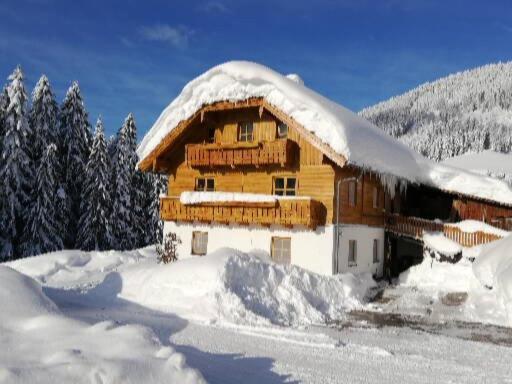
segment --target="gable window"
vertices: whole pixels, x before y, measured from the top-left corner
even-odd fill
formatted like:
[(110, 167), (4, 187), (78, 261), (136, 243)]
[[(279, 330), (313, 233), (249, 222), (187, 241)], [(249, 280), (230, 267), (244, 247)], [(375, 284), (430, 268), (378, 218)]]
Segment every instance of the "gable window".
[(208, 140), (210, 143), (214, 143), (215, 141), (215, 135), (216, 131), (215, 127), (210, 126), (209, 128), (208, 126)]
[(277, 138), (286, 138), (288, 135), (288, 128), (287, 124), (280, 122), (277, 126)]
[(285, 196), (296, 196), (297, 181), (296, 177), (275, 177), (274, 180), (274, 192), (273, 190), (274, 195)]
[(379, 243), (378, 239), (374, 239), (373, 242), (373, 263), (378, 263), (379, 261), (379, 257), (378, 253), (379, 247), (378, 248)]
[(350, 181), (348, 184), (348, 200), (349, 206), (354, 207), (356, 206), (357, 202), (357, 186), (356, 181)]
[(355, 240), (349, 240), (349, 246), (348, 265), (349, 267), (358, 265), (357, 264), (357, 241)]
[(377, 187), (373, 187), (373, 208), (379, 208), (379, 189)]
[(271, 242), (271, 257), (273, 261), (279, 264), (290, 264), (291, 258), (291, 238), (283, 237), (272, 237)]
[(239, 124), (239, 127), (238, 140), (242, 142), (249, 142), (253, 141), (253, 123), (251, 122), (243, 122)]
[(192, 255), (205, 255), (207, 254), (208, 232), (194, 231), (193, 230), (192, 237), (192, 252), (191, 250)]
[(215, 191), (215, 182), (213, 178), (196, 178), (195, 183), (195, 191)]

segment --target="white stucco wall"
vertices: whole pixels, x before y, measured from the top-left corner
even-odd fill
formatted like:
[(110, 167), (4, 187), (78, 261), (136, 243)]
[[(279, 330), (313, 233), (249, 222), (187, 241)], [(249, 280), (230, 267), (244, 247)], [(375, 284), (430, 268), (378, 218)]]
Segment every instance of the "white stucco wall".
[[(379, 277), (383, 274), (384, 251), (384, 229), (359, 225), (340, 225), (341, 233), (340, 251), (338, 254), (338, 271), (341, 273), (350, 272), (354, 273), (365, 272), (370, 272), (374, 275)], [(349, 266), (348, 260), (349, 250), (349, 240), (355, 240), (357, 243), (357, 264), (354, 266)], [(373, 240), (378, 239), (378, 253), (379, 263), (373, 263)]]
[(275, 236), (291, 238), (291, 263), (317, 273), (328, 275), (332, 274), (333, 230), (333, 226), (318, 227), (316, 231), (298, 227), (291, 229), (274, 226), (270, 227), (208, 224), (194, 223), (177, 223), (168, 221), (164, 223), (164, 233), (175, 232), (183, 242), (178, 249), (179, 257), (186, 257), (191, 254), (192, 231), (201, 231), (208, 232), (208, 253), (223, 247), (230, 247), (245, 252), (257, 249), (264, 251), (269, 255), (271, 251), (271, 238)]

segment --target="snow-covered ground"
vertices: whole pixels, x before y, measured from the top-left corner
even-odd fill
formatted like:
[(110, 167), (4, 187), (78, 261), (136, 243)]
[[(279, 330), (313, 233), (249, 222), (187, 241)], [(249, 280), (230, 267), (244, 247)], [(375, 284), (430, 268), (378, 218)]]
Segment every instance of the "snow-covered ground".
[[(350, 382), (409, 383), (445, 382), (510, 382), (512, 349), (507, 347), (430, 334), (406, 328), (363, 328), (346, 326), (347, 311), (368, 309), (362, 302), (367, 290), (374, 284), (367, 276), (357, 277), (349, 275), (324, 277), (293, 267), (275, 265), (255, 254), (248, 255), (226, 249), (201, 258), (185, 258), (171, 265), (157, 265), (154, 249), (149, 248), (130, 252), (94, 252), (64, 251), (17, 261), (0, 266), (0, 298), (1, 312), (0, 335), (4, 347), (0, 353), (0, 382), (156, 382), (201, 382), (202, 378), (211, 383), (278, 383), (291, 382), (324, 383)], [(342, 327), (331, 327), (321, 323), (338, 319)], [(4, 290), (4, 283), (13, 286), (11, 291)], [(465, 270), (460, 272), (460, 278), (467, 279)], [(24, 276), (9, 267), (32, 277)]]

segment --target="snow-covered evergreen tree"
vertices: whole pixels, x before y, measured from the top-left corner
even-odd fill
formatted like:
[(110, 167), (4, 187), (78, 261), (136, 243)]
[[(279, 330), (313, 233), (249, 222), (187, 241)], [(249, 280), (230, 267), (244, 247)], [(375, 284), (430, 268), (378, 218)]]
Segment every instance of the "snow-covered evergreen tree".
[(32, 177), (28, 138), (30, 137), (30, 130), (27, 113), (27, 96), (23, 81), (23, 75), (21, 70), (18, 66), (9, 78), (10, 82), (7, 88), (8, 102), (5, 113), (4, 120), (5, 135), (3, 140), (0, 158), (0, 178), (2, 182), (2, 189), (0, 193), (0, 237), (0, 253), (2, 260), (20, 256), (21, 233), (25, 225), (27, 215), (26, 208), (30, 201), (29, 193), (32, 186)]
[(79, 229), (77, 242), (79, 247), (84, 250), (104, 250), (110, 248), (112, 241), (112, 235), (108, 216), (109, 210), (109, 198), (107, 188), (108, 180), (108, 171), (109, 167), (108, 163), (106, 143), (101, 118), (99, 118), (97, 122), (90, 156), (85, 171), (85, 179), (83, 185), (83, 191), (81, 195), (81, 214), (78, 227)]
[(133, 150), (131, 140), (131, 132), (135, 126), (131, 113), (126, 119), (119, 131), (116, 140), (116, 146), (112, 163), (112, 190), (111, 195), (112, 203), (111, 220), (114, 243), (114, 248), (121, 250), (131, 249), (137, 241), (133, 221), (133, 216), (134, 202), (133, 198), (135, 166), (133, 163)]
[(32, 133), (31, 145), (33, 158), (36, 163), (38, 163), (47, 147), (52, 143), (57, 144), (57, 121), (58, 107), (48, 79), (45, 75), (42, 75), (35, 87), (32, 94), (32, 106), (29, 119)]
[(59, 147), (63, 167), (61, 176), (64, 181), (60, 194), (66, 201), (66, 205), (64, 205), (60, 215), (64, 221), (64, 226), (66, 229), (64, 240), (66, 247), (75, 247), (75, 235), (77, 232), (77, 225), (80, 214), (80, 204), (83, 187), (83, 181), (90, 151), (91, 136), (87, 113), (83, 102), (78, 83), (74, 82), (67, 92), (66, 96), (61, 108), (59, 133), (61, 141)]
[(35, 255), (62, 249), (63, 245), (60, 229), (57, 222), (57, 211), (59, 200), (58, 192), (59, 186), (56, 173), (57, 153), (56, 145), (52, 143), (47, 146), (42, 155), (38, 164), (35, 179), (35, 185), (33, 193), (33, 200), (24, 233), (23, 252), (24, 255)]

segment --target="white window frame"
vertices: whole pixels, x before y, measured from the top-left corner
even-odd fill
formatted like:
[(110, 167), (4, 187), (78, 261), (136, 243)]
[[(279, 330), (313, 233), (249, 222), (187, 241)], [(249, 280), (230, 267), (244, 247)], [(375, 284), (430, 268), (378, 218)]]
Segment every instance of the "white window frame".
[(194, 255), (202, 256), (207, 254), (208, 234), (208, 232), (200, 231), (194, 231), (193, 230), (192, 235), (191, 254)]
[(250, 142), (254, 141), (254, 126), (253, 122), (249, 121), (247, 122), (240, 122), (239, 124), (238, 141), (241, 142)]
[(288, 137), (288, 133), (289, 129), (288, 125), (285, 123), (281, 122), (277, 124), (277, 138), (283, 139)]
[(348, 253), (348, 266), (351, 267), (357, 266), (357, 241), (355, 240), (349, 240), (348, 245), (349, 246)]
[(291, 264), (291, 237), (271, 237), (271, 257), (274, 262), (280, 264)]
[(378, 263), (380, 262), (379, 253), (379, 240), (377, 239), (373, 239), (373, 264)]
[[(285, 196), (297, 196), (298, 184), (298, 178), (295, 176), (277, 176), (273, 178), (273, 193), (274, 195)], [(280, 187), (276, 187), (276, 181), (279, 179), (283, 179), (283, 186), (281, 189)], [(290, 180), (295, 180), (294, 182), (294, 186), (293, 188), (288, 186), (289, 179)]]

